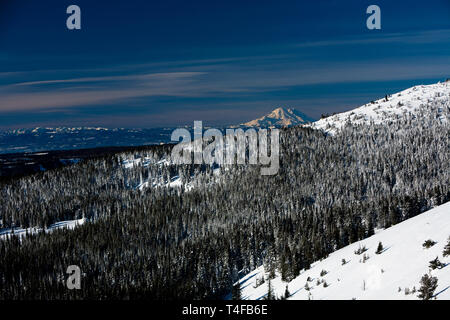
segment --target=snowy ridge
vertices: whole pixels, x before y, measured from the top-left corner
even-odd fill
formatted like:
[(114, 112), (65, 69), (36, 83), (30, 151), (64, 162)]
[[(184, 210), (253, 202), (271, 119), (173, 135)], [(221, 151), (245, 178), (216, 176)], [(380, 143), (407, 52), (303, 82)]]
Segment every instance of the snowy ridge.
[(144, 156), (144, 157), (133, 158), (127, 159), (122, 160), (122, 163), (125, 168), (129, 169), (135, 167), (141, 166), (143, 167), (147, 167), (153, 164), (160, 165), (171, 165), (170, 161), (163, 159), (157, 162), (154, 162), (152, 157), (148, 156)]
[(193, 187), (192, 183), (185, 183), (183, 186), (183, 182), (179, 176), (175, 176), (171, 178), (169, 182), (163, 183), (165, 182), (160, 182), (160, 179), (154, 178), (156, 179), (149, 179), (145, 181), (141, 181), (137, 187), (137, 189), (141, 190), (141, 191), (145, 189), (150, 187), (155, 188), (161, 187), (172, 188), (180, 188), (184, 187), (185, 191), (190, 191)]
[(14, 231), (10, 228), (6, 229), (0, 229), (0, 241), (11, 237), (12, 236), (24, 237), (28, 234), (36, 234), (40, 232), (51, 232), (58, 229), (67, 229), (71, 230), (80, 225), (84, 224), (86, 221), (85, 217), (80, 219), (63, 221), (52, 224), (48, 228), (44, 229), (35, 227), (25, 228), (27, 229), (21, 228), (14, 228)]
[[(450, 234), (450, 201), (440, 206), (384, 230), (378, 231), (375, 235), (335, 251), (326, 258), (312, 264), (310, 270), (302, 270), (299, 276), (288, 283), (282, 281), (278, 272), (275, 279), (271, 280), (275, 295), (279, 297), (283, 296), (287, 284), (292, 300), (312, 299), (316, 300), (327, 299), (341, 300), (358, 299), (383, 299), (387, 300), (406, 299), (419, 299), (417, 292), (411, 293), (414, 287), (417, 291), (420, 287), (420, 280), (423, 275), (429, 272), (429, 262), (437, 257), (446, 266), (430, 271), (431, 275), (438, 278), (438, 287), (434, 293), (436, 299), (450, 299), (450, 256), (443, 257), (443, 251)], [(255, 288), (256, 279), (268, 278), (262, 266), (240, 279), (243, 299), (256, 300), (263, 299), (268, 290), (268, 281)], [(428, 239), (438, 242), (427, 250), (421, 245)], [(358, 256), (354, 251), (363, 246), (368, 250)], [(381, 254), (376, 254), (377, 247), (380, 240), (384, 248)], [(366, 261), (362, 262), (364, 253), (369, 257)], [(320, 276), (323, 269), (327, 272), (324, 276)], [(310, 288), (309, 292), (305, 288), (306, 282)], [(343, 266), (342, 259), (347, 260)], [(322, 281), (326, 281), (326, 288)], [(307, 282), (308, 277), (312, 280)], [(318, 279), (321, 283), (317, 284)]]
[(313, 128), (320, 129), (329, 133), (334, 134), (348, 122), (355, 124), (374, 123), (380, 123), (388, 121), (394, 121), (398, 118), (404, 115), (410, 114), (418, 116), (421, 111), (427, 113), (429, 103), (442, 103), (443, 107), (438, 110), (440, 115), (439, 119), (443, 122), (448, 122), (446, 115), (449, 111), (450, 95), (450, 81), (428, 85), (421, 85), (412, 87), (392, 95), (385, 97), (349, 111), (333, 115), (315, 122), (309, 125)]
[[(150, 187), (155, 188), (162, 187), (171, 188), (182, 187), (183, 185), (181, 178), (178, 176), (174, 176), (170, 178), (170, 181), (162, 183), (163, 179), (162, 175), (157, 177), (152, 177), (145, 180), (141, 179), (136, 189), (143, 190)], [(152, 165), (161, 166), (168, 166), (173, 164), (170, 160), (164, 159), (155, 162), (153, 158), (149, 156), (144, 156), (136, 158), (134, 157), (127, 159), (122, 160), (122, 164), (126, 169), (130, 169), (138, 167), (144, 168), (148, 167)], [(185, 190), (188, 191), (192, 189), (193, 187), (192, 183), (188, 183), (184, 185)]]

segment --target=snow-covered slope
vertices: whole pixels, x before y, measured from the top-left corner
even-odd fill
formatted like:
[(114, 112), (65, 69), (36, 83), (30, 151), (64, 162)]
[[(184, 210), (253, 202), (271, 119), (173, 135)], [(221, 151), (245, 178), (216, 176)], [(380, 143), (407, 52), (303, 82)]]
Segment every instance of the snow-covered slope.
[(428, 85), (421, 85), (412, 87), (392, 95), (385, 97), (349, 111), (333, 115), (310, 124), (311, 127), (323, 130), (332, 134), (336, 132), (349, 121), (355, 124), (370, 123), (380, 123), (390, 121), (394, 121), (403, 115), (412, 114), (419, 117), (422, 111), (425, 114), (430, 111), (430, 103), (438, 103), (442, 102), (442, 106), (436, 111), (442, 115), (438, 118), (443, 122), (447, 119), (443, 114), (448, 114), (449, 110), (450, 96), (450, 81)]
[(290, 108), (285, 108), (279, 107), (274, 110), (270, 113), (264, 116), (254, 120), (241, 124), (241, 126), (246, 127), (259, 127), (263, 128), (278, 127), (289, 127), (291, 126), (304, 124), (314, 121), (304, 114), (294, 109)]
[(8, 237), (15, 236), (22, 237), (28, 234), (36, 234), (40, 232), (51, 232), (58, 229), (67, 229), (71, 230), (80, 225), (84, 224), (86, 221), (85, 217), (80, 219), (63, 221), (52, 224), (48, 228), (44, 229), (35, 227), (27, 228), (14, 228), (14, 231), (10, 228), (4, 229), (0, 229), (0, 240), (10, 238)]
[[(302, 271), (300, 275), (288, 284), (289, 292), (293, 295), (288, 299), (417, 299), (418, 292), (405, 295), (405, 289), (412, 291), (413, 287), (420, 289), (420, 280), (423, 275), (429, 272), (429, 262), (437, 257), (446, 266), (441, 269), (432, 270), (431, 274), (438, 278), (438, 286), (435, 292), (436, 299), (450, 299), (450, 256), (443, 257), (443, 250), (450, 235), (450, 201), (442, 205), (387, 229), (379, 231), (374, 235), (366, 239), (350, 245), (332, 253), (327, 258), (312, 264), (311, 269)], [(260, 267), (244, 277), (240, 280), (243, 298), (253, 300), (262, 299), (267, 293), (268, 281), (254, 289), (256, 279), (260, 279), (264, 274), (264, 268)], [(284, 294), (287, 283), (281, 281), (279, 274), (271, 282), (277, 296)], [(428, 249), (423, 248), (422, 244), (428, 239), (436, 241), (435, 245)], [(385, 250), (380, 254), (374, 254), (380, 240)], [(354, 251), (363, 246), (368, 250), (358, 256)], [(308, 291), (304, 288), (309, 276), (311, 280), (307, 285), (312, 289)], [(364, 253), (370, 258), (362, 263)], [(320, 276), (322, 270), (327, 272), (325, 276)], [(323, 279), (328, 284), (327, 288), (322, 284)], [(342, 259), (348, 262), (343, 266)], [(321, 283), (317, 284), (318, 279)]]

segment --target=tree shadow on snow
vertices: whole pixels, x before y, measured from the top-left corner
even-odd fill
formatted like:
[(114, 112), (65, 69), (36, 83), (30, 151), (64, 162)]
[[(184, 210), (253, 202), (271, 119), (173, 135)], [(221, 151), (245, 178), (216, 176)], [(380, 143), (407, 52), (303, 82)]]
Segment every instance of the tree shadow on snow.
[[(249, 277), (243, 281), (241, 282), (239, 282), (241, 287), (241, 290), (250, 285), (252, 283), (247, 283), (250, 279), (251, 279), (257, 275), (256, 272), (255, 274)], [(242, 288), (243, 283), (244, 285), (246, 282), (247, 284), (243, 287)]]
[(450, 288), (450, 286), (447, 286), (447, 287), (434, 295), (433, 297), (436, 297), (440, 294), (444, 292), (448, 289)]
[(257, 300), (262, 300), (265, 296), (266, 298), (267, 294), (265, 294), (261, 296), (256, 299)]
[(384, 248), (383, 249), (379, 254), (381, 254), (389, 250), (392, 246)]

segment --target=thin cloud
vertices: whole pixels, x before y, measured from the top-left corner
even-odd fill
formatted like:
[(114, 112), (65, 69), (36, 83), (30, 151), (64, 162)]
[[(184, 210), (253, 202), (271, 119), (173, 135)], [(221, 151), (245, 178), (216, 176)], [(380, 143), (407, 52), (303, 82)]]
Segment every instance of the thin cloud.
[(372, 44), (389, 43), (435, 43), (448, 42), (450, 39), (450, 29), (442, 29), (438, 30), (434, 30), (411, 33), (392, 33), (371, 37), (368, 35), (365, 37), (351, 37), (346, 39), (334, 40), (329, 40), (306, 42), (297, 44), (296, 47), (306, 48), (311, 47), (341, 46), (348, 45)]
[(174, 72), (170, 73), (154, 73), (138, 75), (114, 76), (92, 77), (87, 77), (68, 79), (45, 80), (39, 81), (22, 82), (11, 84), (11, 86), (29, 86), (49, 84), (63, 84), (68, 83), (91, 82), (97, 82), (120, 81), (131, 81), (148, 80), (169, 79), (173, 79), (188, 78), (200, 75), (207, 74), (204, 72)]
[[(60, 79), (23, 83), (20, 88), (33, 88), (39, 84), (58, 83), (68, 85), (61, 88), (51, 89), (46, 87), (42, 90), (13, 91), (14, 86), (4, 86), (0, 95), (0, 112), (27, 111), (34, 111), (77, 106), (81, 107), (111, 103), (116, 104), (123, 103), (128, 99), (160, 96), (181, 98), (231, 98), (248, 97), (297, 86), (336, 83), (349, 83), (443, 77), (450, 72), (450, 57), (437, 59), (413, 59), (401, 61), (357, 62), (351, 62), (308, 66), (308, 64), (293, 64), (288, 61), (275, 65), (259, 66), (236, 65), (207, 72), (185, 72), (163, 73), (109, 77), (95, 77), (71, 79)], [(74, 83), (86, 82), (86, 78), (96, 85), (89, 86), (73, 86)], [(111, 80), (121, 80), (116, 84), (107, 83)]]
[[(190, 90), (197, 77), (207, 74), (204, 72), (174, 72), (170, 73), (157, 73), (137, 75), (102, 77), (95, 77), (68, 79), (60, 79), (19, 83), (12, 85), (8, 85), (1, 87), (0, 102), (0, 111), (4, 112), (33, 110), (33, 111), (67, 107), (74, 106), (87, 106), (105, 103), (116, 103), (126, 99), (142, 97), (159, 96), (178, 96), (188, 97), (194, 95)], [(14, 89), (19, 87), (30, 88), (44, 84), (64, 84), (63, 88), (53, 89), (45, 87), (45, 89), (40, 91), (32, 90), (23, 91)], [(83, 83), (88, 82), (95, 84), (89, 87), (72, 86), (73, 83)], [(117, 81), (116, 86), (104, 85), (109, 81)]]
[[(450, 57), (443, 52), (441, 56), (416, 56), (397, 58), (396, 57), (354, 61), (329, 61), (309, 56), (309, 61), (303, 57), (304, 49), (280, 55), (278, 51), (270, 55), (247, 57), (170, 61), (145, 64), (126, 65), (90, 70), (76, 70), (72, 72), (57, 70), (45, 70), (43, 74), (31, 70), (26, 77), (35, 81), (12, 80), (0, 87), (0, 113), (33, 111), (40, 112), (57, 109), (62, 110), (72, 107), (82, 107), (107, 104), (124, 105), (132, 99), (166, 97), (178, 98), (180, 106), (189, 98), (238, 99), (242, 97), (244, 102), (270, 92), (284, 90), (299, 86), (338, 83), (350, 83), (447, 77), (450, 72)], [(385, 41), (393, 42), (400, 41), (419, 42), (448, 40), (450, 36), (450, 29), (445, 29), (406, 34), (390, 34), (380, 37), (367, 39), (357, 38), (335, 41), (327, 41), (299, 44), (305, 46), (318, 46), (367, 43)], [(68, 74), (76, 74), (81, 76), (63, 77)]]

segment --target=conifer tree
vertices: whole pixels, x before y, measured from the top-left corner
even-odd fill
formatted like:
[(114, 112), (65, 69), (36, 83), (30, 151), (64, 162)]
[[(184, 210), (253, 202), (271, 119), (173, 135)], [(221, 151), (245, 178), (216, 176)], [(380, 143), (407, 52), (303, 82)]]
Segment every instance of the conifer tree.
[(275, 300), (275, 298), (272, 285), (271, 280), (270, 278), (268, 281), (268, 291), (266, 296), (266, 300)]
[(376, 253), (377, 254), (381, 254), (383, 250), (383, 246), (381, 241), (380, 241), (377, 248)]
[(425, 241), (422, 245), (424, 248), (428, 249), (436, 244), (437, 243), (433, 240), (429, 239)]
[(291, 295), (288, 289), (288, 285), (286, 285), (284, 296), (284, 299), (286, 299), (290, 297)]
[(450, 238), (449, 236), (448, 241), (445, 247), (444, 246), (443, 256), (446, 257), (450, 255)]
[(436, 291), (438, 279), (437, 281), (437, 278), (427, 274), (425, 274), (421, 279), (420, 284), (421, 282), (421, 287), (418, 289), (419, 293), (418, 297), (424, 300), (430, 300), (433, 296), (435, 289)]
[(304, 288), (306, 291), (309, 291), (310, 289), (308, 282), (306, 282)]
[(437, 257), (429, 262), (429, 266), (432, 270), (436, 269), (440, 269), (445, 265), (439, 261), (438, 257)]

